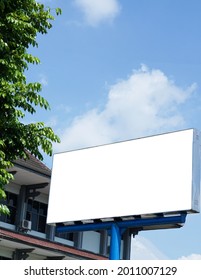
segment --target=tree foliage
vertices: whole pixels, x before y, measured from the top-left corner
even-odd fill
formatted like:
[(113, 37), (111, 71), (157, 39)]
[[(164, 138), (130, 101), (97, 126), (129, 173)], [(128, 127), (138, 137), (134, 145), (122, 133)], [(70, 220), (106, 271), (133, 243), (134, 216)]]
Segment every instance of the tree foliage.
[[(51, 127), (47, 127), (42, 122), (26, 124), (23, 120), (26, 114), (34, 114), (38, 106), (46, 110), (50, 108), (48, 101), (39, 94), (42, 88), (40, 83), (36, 82), (32, 83), (28, 83), (25, 74), (28, 69), (29, 64), (39, 64), (40, 60), (28, 52), (30, 46), (34, 47), (38, 47), (36, 38), (38, 34), (46, 34), (52, 26), (52, 21), (55, 17), (51, 14), (51, 10), (35, 0), (0, 0), (0, 199), (6, 199), (4, 187), (7, 184), (13, 179), (13, 175), (7, 171), (12, 166), (12, 162), (19, 158), (27, 159), (28, 155), (27, 150), (39, 159), (43, 160), (42, 151), (51, 156), (52, 154), (52, 142), (59, 142), (59, 138), (54, 133)], [(4, 204), (0, 204), (0, 213), (8, 214), (9, 210)], [(57, 16), (61, 11), (58, 7), (55, 11)]]

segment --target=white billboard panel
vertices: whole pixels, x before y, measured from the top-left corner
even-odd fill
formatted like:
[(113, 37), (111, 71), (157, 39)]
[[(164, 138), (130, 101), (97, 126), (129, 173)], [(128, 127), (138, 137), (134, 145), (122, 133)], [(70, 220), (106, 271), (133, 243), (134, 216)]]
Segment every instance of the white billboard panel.
[(120, 217), (161, 213), (171, 213), (183, 211), (192, 212), (199, 212), (200, 200), (199, 202), (200, 190), (200, 156), (199, 152), (200, 142), (200, 137), (198, 131), (191, 129), (132, 140), (112, 144), (60, 153), (54, 155), (49, 201), (47, 223), (51, 224), (108, 218), (113, 217)]

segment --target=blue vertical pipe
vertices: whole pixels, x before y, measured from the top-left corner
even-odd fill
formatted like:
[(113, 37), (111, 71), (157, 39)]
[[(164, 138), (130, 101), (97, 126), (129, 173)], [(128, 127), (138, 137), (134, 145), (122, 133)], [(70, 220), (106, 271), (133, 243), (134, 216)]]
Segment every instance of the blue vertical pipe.
[(120, 260), (120, 254), (121, 236), (120, 229), (117, 224), (113, 223), (111, 227), (111, 232), (110, 249), (110, 254), (109, 259), (112, 260)]

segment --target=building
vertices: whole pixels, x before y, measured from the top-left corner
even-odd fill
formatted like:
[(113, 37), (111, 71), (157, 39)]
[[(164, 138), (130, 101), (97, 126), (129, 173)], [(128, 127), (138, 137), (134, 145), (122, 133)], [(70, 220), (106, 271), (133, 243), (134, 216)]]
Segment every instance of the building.
[[(108, 241), (107, 232), (61, 233), (63, 234), (56, 234), (54, 226), (50, 226), (46, 224), (48, 197), (51, 175), (51, 170), (30, 154), (30, 159), (26, 161), (21, 159), (15, 161), (13, 167), (9, 170), (14, 176), (14, 180), (5, 187), (7, 195), (7, 204), (10, 210), (10, 216), (0, 215), (0, 259), (75, 259), (108, 259)], [(67, 196), (66, 201), (69, 201)]]

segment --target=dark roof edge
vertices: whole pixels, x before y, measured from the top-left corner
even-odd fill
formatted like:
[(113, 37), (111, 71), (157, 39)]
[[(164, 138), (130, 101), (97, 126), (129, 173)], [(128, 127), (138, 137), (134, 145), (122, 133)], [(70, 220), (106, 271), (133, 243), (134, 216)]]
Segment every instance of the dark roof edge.
[(27, 153), (29, 157), (27, 160), (23, 159), (18, 159), (13, 161), (14, 165), (16, 165), (20, 167), (22, 167), (28, 170), (37, 172), (37, 173), (48, 176), (49, 178), (51, 175), (51, 169), (49, 169), (46, 165), (31, 154), (28, 151)]
[(30, 246), (34, 246), (46, 250), (63, 253), (63, 254), (67, 254), (69, 256), (85, 259), (94, 260), (107, 260), (107, 257), (84, 250), (80, 250), (73, 247), (56, 242), (29, 235), (20, 233), (10, 230), (2, 228), (0, 228), (0, 236), (8, 240), (22, 243)]

